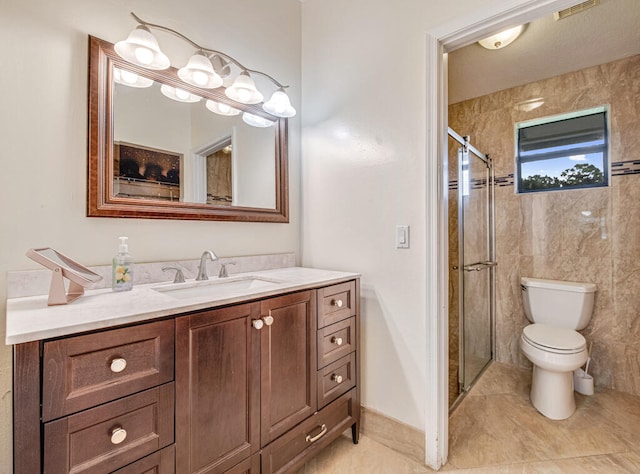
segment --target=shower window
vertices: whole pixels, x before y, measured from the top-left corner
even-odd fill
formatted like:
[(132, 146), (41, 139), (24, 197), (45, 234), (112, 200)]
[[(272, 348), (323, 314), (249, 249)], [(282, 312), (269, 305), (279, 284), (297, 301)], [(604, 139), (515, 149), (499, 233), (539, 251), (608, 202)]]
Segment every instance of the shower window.
[(607, 107), (598, 108), (531, 121), (516, 124), (518, 192), (523, 193), (580, 188), (607, 186), (609, 181)]

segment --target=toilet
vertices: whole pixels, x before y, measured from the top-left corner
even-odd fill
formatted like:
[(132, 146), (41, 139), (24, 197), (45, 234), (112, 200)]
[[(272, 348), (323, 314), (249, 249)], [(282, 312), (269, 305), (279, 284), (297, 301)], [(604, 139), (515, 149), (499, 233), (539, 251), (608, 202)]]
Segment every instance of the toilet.
[(573, 381), (573, 371), (585, 364), (588, 356), (585, 338), (576, 331), (586, 327), (592, 315), (596, 285), (592, 283), (584, 283), (521, 277), (521, 286), (524, 308), (527, 318), (532, 323), (524, 328), (521, 336), (520, 345), (522, 352), (533, 363), (533, 370), (530, 399), (534, 407), (542, 414), (550, 419), (561, 420), (570, 417), (575, 410), (575, 403)]

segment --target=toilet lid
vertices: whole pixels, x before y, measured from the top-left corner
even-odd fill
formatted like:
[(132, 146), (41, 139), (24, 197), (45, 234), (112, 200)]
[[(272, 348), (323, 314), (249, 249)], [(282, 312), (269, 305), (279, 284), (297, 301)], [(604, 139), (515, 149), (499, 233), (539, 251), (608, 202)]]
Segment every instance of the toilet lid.
[(544, 348), (548, 348), (554, 351), (569, 351), (574, 352), (583, 349), (586, 345), (586, 340), (582, 335), (575, 331), (570, 329), (541, 324), (532, 324), (525, 327), (523, 331), (523, 337), (529, 342), (533, 344)]

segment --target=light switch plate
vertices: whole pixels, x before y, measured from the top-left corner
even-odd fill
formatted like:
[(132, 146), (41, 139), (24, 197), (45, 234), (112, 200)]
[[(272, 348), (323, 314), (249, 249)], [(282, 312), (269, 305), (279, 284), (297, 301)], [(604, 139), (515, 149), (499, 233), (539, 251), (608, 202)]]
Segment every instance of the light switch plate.
[(409, 235), (410, 225), (396, 225), (396, 248), (401, 249), (406, 249), (410, 247), (409, 240)]

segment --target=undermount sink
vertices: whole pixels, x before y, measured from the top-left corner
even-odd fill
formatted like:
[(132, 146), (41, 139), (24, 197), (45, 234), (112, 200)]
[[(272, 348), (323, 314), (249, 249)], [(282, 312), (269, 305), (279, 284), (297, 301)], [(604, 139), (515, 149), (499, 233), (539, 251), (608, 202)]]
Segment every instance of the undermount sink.
[(262, 290), (277, 286), (281, 281), (274, 280), (256, 276), (244, 276), (232, 278), (221, 278), (202, 281), (196, 281), (184, 283), (170, 284), (152, 288), (154, 290), (179, 299), (187, 299), (203, 297), (223, 297), (228, 294), (235, 294)]

